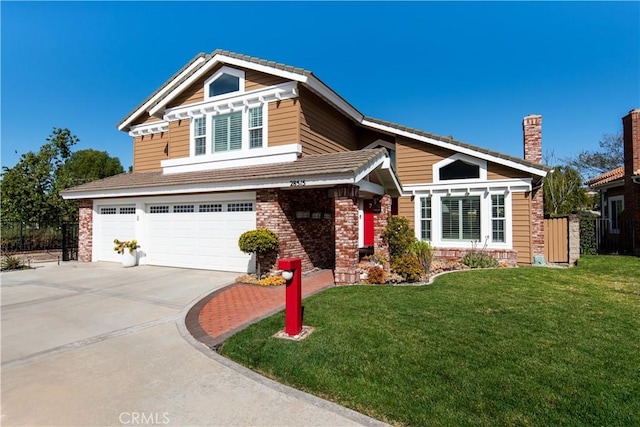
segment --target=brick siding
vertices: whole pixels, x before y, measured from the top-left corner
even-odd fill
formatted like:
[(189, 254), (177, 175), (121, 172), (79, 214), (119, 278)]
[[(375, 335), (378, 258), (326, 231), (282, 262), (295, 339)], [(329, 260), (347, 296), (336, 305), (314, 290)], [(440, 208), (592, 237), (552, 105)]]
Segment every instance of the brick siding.
[(358, 205), (358, 187), (346, 185), (335, 187), (334, 192), (335, 244), (335, 268), (334, 275), (336, 284), (357, 283), (360, 279), (357, 267), (359, 260), (358, 240), (359, 230)]
[[(392, 199), (389, 195), (385, 195), (380, 201), (381, 208), (380, 213), (374, 214), (374, 252), (379, 255), (385, 256), (386, 259), (389, 259), (389, 249), (382, 236), (384, 231), (387, 227), (388, 219), (391, 214)], [(388, 261), (384, 266), (386, 271), (390, 271), (390, 265)]]
[(92, 262), (92, 247), (93, 225), (93, 200), (87, 199), (83, 199), (79, 201), (79, 221), (78, 244), (78, 262)]
[(632, 177), (640, 175), (640, 109), (635, 109), (622, 119), (623, 125), (624, 155), (624, 168), (625, 172), (624, 181), (624, 205), (623, 218), (633, 220), (634, 224), (635, 248), (635, 254), (640, 256), (640, 184), (634, 182)]
[[(334, 268), (333, 209), (332, 201), (327, 189), (303, 189), (287, 191), (276, 189), (257, 190), (256, 227), (270, 229), (278, 234), (280, 243), (277, 254), (269, 254), (259, 257), (264, 272), (277, 269), (277, 258), (284, 258), (297, 257), (301, 259), (303, 272), (318, 268)], [(309, 212), (310, 218), (297, 218), (295, 213), (299, 211)], [(320, 218), (310, 217), (314, 214), (320, 214)]]
[[(470, 249), (458, 248), (435, 248), (434, 255), (434, 259), (452, 261), (461, 261), (464, 256), (470, 251)], [(517, 251), (508, 249), (500, 250), (502, 249), (486, 249), (482, 252), (489, 254), (501, 263), (505, 263), (512, 267), (517, 266)]]
[[(524, 159), (529, 161), (538, 163), (542, 163), (542, 116), (538, 115), (528, 115), (523, 120)], [(541, 188), (532, 191), (531, 197), (532, 245), (532, 252), (534, 256), (544, 256), (544, 210), (543, 189)]]

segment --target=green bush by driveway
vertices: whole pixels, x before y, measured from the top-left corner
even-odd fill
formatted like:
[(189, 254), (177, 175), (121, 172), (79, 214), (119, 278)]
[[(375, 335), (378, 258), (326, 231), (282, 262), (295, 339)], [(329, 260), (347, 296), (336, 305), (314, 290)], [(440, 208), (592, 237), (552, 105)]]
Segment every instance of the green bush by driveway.
[(333, 288), (304, 301), (304, 324), (316, 327), (316, 331), (303, 342), (292, 342), (271, 337), (284, 325), (283, 312), (245, 329), (225, 342), (222, 351), (224, 355), (281, 382), (336, 402), (392, 424), (422, 426), (499, 425), (640, 426), (640, 258), (596, 256), (581, 259), (578, 267), (567, 269), (535, 268), (466, 271), (440, 276), (431, 286), (415, 287), (356, 286)]

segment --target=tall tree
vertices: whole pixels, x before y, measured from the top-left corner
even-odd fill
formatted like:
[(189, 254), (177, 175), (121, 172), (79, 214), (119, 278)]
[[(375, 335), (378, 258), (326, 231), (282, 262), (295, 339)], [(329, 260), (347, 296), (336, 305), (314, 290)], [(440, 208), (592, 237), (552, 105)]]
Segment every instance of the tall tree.
[(624, 151), (622, 134), (605, 134), (599, 142), (600, 150), (583, 150), (576, 156), (565, 160), (567, 164), (576, 169), (582, 176), (586, 180), (616, 168), (624, 164)]
[(37, 153), (31, 152), (22, 155), (17, 164), (11, 168), (4, 167), (1, 180), (0, 195), (2, 220), (28, 222), (43, 225), (58, 225), (63, 222), (77, 220), (78, 211), (77, 202), (62, 199), (59, 192), (68, 187), (123, 172), (119, 159), (110, 157), (107, 153), (95, 150), (82, 150), (72, 153), (72, 148), (80, 140), (66, 128), (60, 129), (54, 127), (52, 133)]
[(78, 185), (95, 180), (123, 173), (124, 171), (120, 161), (117, 157), (112, 157), (105, 151), (100, 151), (92, 149), (86, 149), (74, 152), (65, 162), (59, 170), (59, 177), (69, 181), (64, 184), (74, 185)]
[(62, 216), (66, 213), (65, 202), (58, 194), (60, 185), (57, 174), (58, 169), (71, 154), (71, 147), (80, 140), (66, 128), (62, 129), (54, 127), (52, 133), (37, 153), (29, 152), (23, 154), (17, 164), (12, 168), (3, 167), (1, 194), (1, 203), (3, 220), (10, 220), (37, 223), (43, 225), (54, 225), (59, 223)]
[(554, 167), (553, 171), (546, 175), (543, 188), (544, 194), (544, 208), (545, 214), (552, 216), (566, 215), (584, 209), (588, 203), (588, 198), (585, 189), (582, 185), (582, 179), (577, 170), (568, 165)]

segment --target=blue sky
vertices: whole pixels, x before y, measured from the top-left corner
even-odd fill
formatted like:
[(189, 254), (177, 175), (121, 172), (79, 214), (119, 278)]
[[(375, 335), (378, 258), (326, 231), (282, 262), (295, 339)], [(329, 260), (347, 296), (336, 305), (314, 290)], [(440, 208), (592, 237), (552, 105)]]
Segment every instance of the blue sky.
[(629, 110), (640, 107), (640, 2), (492, 2), (429, 2), (425, 3), (337, 2), (303, 3), (275, 2), (1, 2), (1, 124), (2, 166), (13, 166), (24, 152), (38, 149), (54, 127), (67, 127), (82, 140), (76, 149), (95, 148), (119, 157), (125, 169), (132, 164), (132, 139), (115, 127), (120, 120), (196, 54), (221, 48), (308, 69), (363, 113), (516, 156), (522, 156), (522, 118), (529, 114), (543, 114), (543, 151), (561, 158), (577, 154), (582, 149), (596, 149), (603, 134), (621, 132), (621, 119)]

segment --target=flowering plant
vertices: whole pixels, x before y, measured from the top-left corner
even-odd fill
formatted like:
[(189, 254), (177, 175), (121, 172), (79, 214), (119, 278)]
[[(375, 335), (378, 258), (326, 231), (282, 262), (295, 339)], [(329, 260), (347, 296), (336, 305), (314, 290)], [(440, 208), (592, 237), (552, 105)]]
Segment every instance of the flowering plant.
[(125, 249), (128, 249), (130, 254), (134, 254), (133, 253), (136, 249), (140, 247), (137, 243), (137, 240), (134, 239), (129, 241), (119, 241), (118, 239), (114, 239), (114, 243), (116, 246), (114, 247), (114, 251), (118, 252), (119, 254), (123, 254)]

